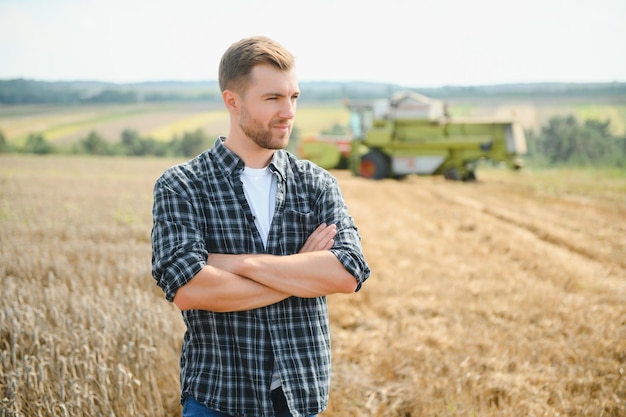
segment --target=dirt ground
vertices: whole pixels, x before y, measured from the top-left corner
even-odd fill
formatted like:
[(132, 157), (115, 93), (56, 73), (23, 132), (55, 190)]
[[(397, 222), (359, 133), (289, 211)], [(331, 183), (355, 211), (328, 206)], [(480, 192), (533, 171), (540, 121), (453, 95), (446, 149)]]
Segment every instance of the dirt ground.
[(451, 183), (437, 177), (410, 177), (403, 181), (388, 180), (371, 182), (336, 171), (362, 236), (364, 250), (373, 274), (356, 296), (332, 296), (330, 300), (331, 320), (334, 324), (335, 382), (329, 416), (361, 415), (392, 416), (447, 415), (572, 415), (607, 416), (626, 415), (626, 191), (623, 178), (614, 182), (570, 172), (558, 173), (480, 171), (478, 183)]

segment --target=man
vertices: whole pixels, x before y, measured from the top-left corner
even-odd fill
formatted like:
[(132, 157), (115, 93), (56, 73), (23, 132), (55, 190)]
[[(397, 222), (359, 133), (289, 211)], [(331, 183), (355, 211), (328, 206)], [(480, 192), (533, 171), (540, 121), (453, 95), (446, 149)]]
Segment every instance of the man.
[(330, 376), (330, 344), (326, 294), (356, 292), (371, 273), (361, 251), (360, 238), (334, 177), (308, 161), (301, 161), (285, 151), (293, 125), (299, 92), (293, 56), (281, 46), (266, 37), (251, 37), (233, 44), (225, 53), (220, 63), (219, 80), (223, 101), (230, 115), (229, 135), (218, 139), (212, 148), (186, 163), (170, 168), (155, 182), (154, 194), (152, 243), (153, 247), (153, 275), (166, 297), (180, 308), (187, 330), (184, 337), (181, 358), (181, 398), (184, 416), (311, 416), (322, 412), (327, 406)]

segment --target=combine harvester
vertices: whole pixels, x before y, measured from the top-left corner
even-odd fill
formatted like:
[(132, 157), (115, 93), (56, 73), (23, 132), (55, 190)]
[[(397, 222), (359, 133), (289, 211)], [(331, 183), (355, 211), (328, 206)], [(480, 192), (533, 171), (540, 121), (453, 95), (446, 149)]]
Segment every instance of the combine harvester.
[(472, 181), (476, 179), (476, 169), (479, 162), (484, 160), (505, 164), (512, 169), (519, 169), (524, 165), (519, 156), (526, 153), (526, 142), (523, 128), (518, 123), (508, 120), (459, 119), (449, 117), (444, 103), (413, 92), (402, 92), (387, 100), (348, 103), (352, 136), (348, 138), (322, 137), (304, 140), (300, 146), (300, 156), (311, 160), (326, 169), (349, 168), (354, 175), (372, 179), (401, 178), (409, 174), (428, 175), (441, 175), (450, 180)]

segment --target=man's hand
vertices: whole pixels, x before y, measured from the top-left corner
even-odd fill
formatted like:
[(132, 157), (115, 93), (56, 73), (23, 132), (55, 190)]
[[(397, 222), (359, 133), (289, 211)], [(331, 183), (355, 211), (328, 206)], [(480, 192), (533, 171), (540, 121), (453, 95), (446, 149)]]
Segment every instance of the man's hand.
[(324, 223), (322, 223), (309, 237), (298, 253), (310, 252), (328, 250), (334, 245), (334, 238), (337, 232), (336, 225), (332, 224), (329, 226)]

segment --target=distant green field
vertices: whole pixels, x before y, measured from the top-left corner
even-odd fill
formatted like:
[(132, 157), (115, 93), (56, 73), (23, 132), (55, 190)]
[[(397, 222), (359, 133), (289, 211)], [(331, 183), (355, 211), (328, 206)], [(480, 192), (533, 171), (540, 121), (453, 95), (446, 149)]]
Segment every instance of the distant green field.
[[(70, 144), (86, 138), (93, 130), (110, 142), (118, 142), (124, 129), (136, 130), (140, 135), (160, 140), (169, 140), (186, 132), (201, 129), (209, 135), (226, 134), (228, 129), (228, 114), (219, 104), (182, 102), (178, 103), (150, 103), (107, 105), (52, 105), (8, 106), (0, 107), (0, 128), (9, 142), (15, 145), (21, 145), (31, 133), (43, 134), (46, 140), (59, 144)], [(450, 101), (450, 112), (453, 117), (482, 116), (504, 117), (516, 119), (527, 129), (538, 130), (554, 116), (572, 114), (581, 119), (611, 120), (611, 132), (617, 135), (626, 134), (626, 103), (593, 103), (556, 101), (547, 103), (519, 102), (475, 101)], [(349, 114), (342, 102), (320, 104), (300, 104), (295, 123), (301, 138), (314, 136), (331, 129), (337, 124), (348, 128)]]
[(348, 127), (349, 121), (349, 112), (345, 106), (338, 104), (330, 104), (322, 106), (300, 106), (297, 111), (296, 124), (302, 138), (318, 135), (325, 130), (330, 130), (336, 124)]
[[(22, 144), (31, 133), (43, 134), (46, 140), (60, 144), (68, 144), (86, 137), (93, 130), (109, 141), (118, 141), (125, 129), (135, 130), (144, 136), (160, 140), (169, 140), (186, 132), (202, 129), (209, 135), (227, 134), (228, 126), (228, 113), (222, 108), (216, 108), (215, 104), (183, 103), (166, 103), (162, 104), (127, 104), (100, 106), (25, 106), (0, 108), (0, 128), (9, 142), (18, 145)], [(296, 124), (302, 136), (315, 135), (322, 131), (331, 129), (335, 123), (344, 125), (348, 124), (348, 112), (343, 106), (336, 104), (313, 106), (301, 106), (298, 111)]]
[[(40, 105), (9, 107), (0, 108), (0, 127), (10, 143), (21, 144), (32, 132), (44, 135), (45, 139), (57, 143), (67, 143), (86, 137), (91, 131), (95, 131), (105, 138), (112, 140), (119, 140), (124, 129), (134, 129), (144, 133), (146, 126), (157, 124), (161, 120), (169, 120), (166, 115), (171, 113), (176, 114), (176, 118), (180, 118), (181, 109), (174, 104), (135, 104), (64, 106)], [(192, 110), (185, 108), (183, 112)]]
[(158, 140), (167, 141), (177, 136), (181, 136), (186, 132), (190, 132), (201, 129), (216, 136), (227, 129), (228, 113), (224, 110), (215, 110), (211, 111), (204, 111), (184, 117), (171, 123), (159, 126), (147, 133), (148, 136)]

